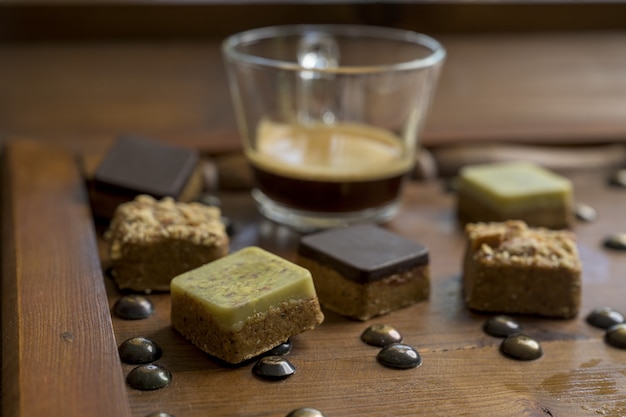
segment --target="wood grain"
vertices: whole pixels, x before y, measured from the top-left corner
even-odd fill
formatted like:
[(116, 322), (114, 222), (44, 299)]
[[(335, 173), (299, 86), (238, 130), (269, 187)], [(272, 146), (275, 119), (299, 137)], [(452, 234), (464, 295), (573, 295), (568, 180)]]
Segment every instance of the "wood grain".
[(86, 199), (83, 182), (72, 154), (28, 142), (12, 142), (4, 148), (2, 171), (3, 229), (2, 252), (2, 386), (3, 390), (2, 407), (3, 415), (19, 417), (50, 416), (68, 417), (73, 416), (131, 416), (111, 323), (90, 211)]
[[(147, 320), (128, 322), (109, 315), (109, 307), (120, 295), (110, 281), (102, 277), (98, 253), (106, 263), (106, 246), (93, 229), (83, 185), (72, 152), (101, 153), (119, 133), (130, 131), (154, 136), (216, 154), (240, 149), (218, 47), (218, 39), (193, 41), (80, 42), (2, 43), (0, 53), (6, 58), (0, 68), (0, 137), (32, 137), (36, 142), (12, 142), (5, 148), (2, 169), (3, 220), (2, 243), (2, 408), (5, 416), (143, 416), (154, 411), (167, 411), (178, 417), (222, 416), (281, 417), (295, 407), (314, 406), (331, 416), (563, 416), (626, 415), (626, 352), (605, 346), (601, 331), (585, 324), (583, 315), (601, 304), (623, 309), (625, 255), (604, 250), (600, 242), (610, 231), (626, 231), (625, 192), (605, 186), (603, 171), (572, 172), (577, 200), (594, 205), (600, 216), (597, 222), (575, 226), (583, 263), (583, 310), (577, 319), (565, 321), (520, 317), (526, 331), (543, 342), (545, 357), (532, 363), (514, 362), (498, 354), (499, 340), (484, 335), (479, 328), (486, 316), (466, 311), (460, 295), (460, 259), (464, 241), (454, 221), (454, 195), (444, 193), (441, 182), (414, 182), (407, 187), (401, 213), (387, 227), (429, 246), (432, 265), (432, 299), (376, 320), (396, 325), (424, 357), (424, 366), (411, 371), (392, 371), (376, 364), (375, 351), (357, 339), (366, 324), (347, 320), (329, 312), (322, 327), (295, 338), (291, 359), (299, 370), (291, 379), (273, 384), (253, 378), (249, 364), (234, 368), (224, 367), (186, 342), (169, 326), (169, 300), (167, 294), (150, 294), (158, 312)], [(449, 55), (422, 141), (455, 169), (461, 159), (445, 152), (444, 146), (501, 142), (569, 145), (585, 143), (624, 142), (626, 135), (625, 32), (600, 32), (442, 36)], [(299, 236), (260, 218), (247, 192), (221, 193), (224, 213), (235, 221), (232, 249), (256, 244), (293, 260)], [(120, 363), (114, 346), (127, 338), (141, 334), (161, 343), (165, 353), (160, 362), (174, 373), (173, 383), (161, 391), (146, 392), (129, 389), (122, 378), (131, 368)], [(607, 147), (611, 156), (622, 157), (623, 147)]]
[(468, 33), (536, 31), (545, 30), (592, 30), (625, 29), (625, 21), (621, 18), (626, 12), (626, 6), (618, 2), (591, 2), (484, 1), (477, 2), (455, 1), (440, 2), (409, 0), (376, 2), (359, 0), (338, 1), (334, 0), (307, 1), (295, 0), (268, 1), (264, 0), (196, 0), (190, 3), (171, 0), (148, 2), (144, 0), (38, 0), (0, 0), (0, 39), (41, 40), (53, 39), (160, 38), (202, 37), (225, 34), (260, 26), (299, 23), (353, 23), (402, 27), (420, 31)]
[[(466, 310), (460, 291), (461, 258), (465, 241), (454, 219), (454, 195), (445, 192), (441, 182), (413, 182), (406, 188), (400, 214), (386, 226), (395, 232), (425, 244), (430, 249), (432, 294), (429, 300), (362, 324), (325, 311), (326, 321), (318, 328), (293, 338), (294, 348), (288, 359), (298, 368), (295, 375), (284, 381), (268, 382), (253, 377), (250, 362), (236, 367), (225, 365), (198, 350), (170, 327), (168, 294), (150, 294), (157, 312), (146, 320), (128, 321), (109, 315), (109, 307), (121, 296), (110, 279), (102, 278), (100, 257), (106, 268), (107, 248), (100, 228), (94, 231), (82, 182), (72, 155), (32, 142), (17, 142), (5, 148), (3, 168), (3, 287), (2, 291), (3, 371), (3, 413), (9, 416), (144, 416), (161, 410), (179, 417), (223, 416), (280, 417), (297, 407), (316, 407), (329, 416), (500, 416), (622, 416), (626, 410), (626, 351), (605, 345), (602, 331), (589, 326), (583, 318), (594, 307), (606, 305), (623, 308), (625, 256), (621, 253), (605, 250), (600, 243), (607, 233), (626, 229), (623, 207), (626, 197), (625, 191), (607, 187), (603, 171), (572, 174), (576, 200), (594, 205), (601, 217), (595, 222), (574, 225), (583, 264), (583, 298), (581, 314), (573, 320), (552, 320), (519, 316), (525, 332), (541, 341), (545, 356), (533, 362), (517, 362), (499, 354), (499, 339), (486, 336), (480, 328), (487, 316)], [(230, 250), (256, 244), (294, 261), (298, 234), (260, 218), (247, 192), (220, 193), (223, 210), (236, 224)], [(159, 391), (141, 391), (130, 388), (122, 378), (133, 366), (120, 363), (114, 346), (133, 336), (149, 337), (162, 346), (165, 355), (157, 362), (173, 372), (173, 383)], [(397, 371), (381, 367), (374, 358), (378, 350), (360, 342), (359, 335), (373, 321), (395, 325), (424, 358), (424, 364), (417, 369)]]
[[(577, 200), (593, 204), (600, 214), (598, 222), (575, 224), (583, 266), (583, 298), (581, 315), (573, 320), (552, 320), (529, 317), (518, 317), (526, 333), (541, 341), (545, 356), (534, 362), (520, 362), (503, 357), (499, 352), (500, 339), (485, 335), (480, 328), (488, 315), (472, 313), (464, 306), (460, 290), (461, 260), (465, 241), (454, 219), (454, 195), (445, 193), (441, 182), (411, 183), (406, 190), (400, 215), (387, 225), (391, 230), (427, 245), (431, 255), (432, 293), (429, 300), (364, 323), (352, 321), (325, 310), (326, 320), (319, 328), (293, 338), (294, 348), (288, 359), (298, 368), (294, 376), (279, 382), (262, 381), (251, 374), (252, 362), (236, 367), (225, 366), (198, 350), (171, 328), (169, 321), (169, 298), (167, 294), (149, 294), (156, 307), (156, 315), (141, 321), (127, 321), (112, 317), (117, 342), (139, 335), (151, 338), (162, 346), (165, 355), (157, 362), (173, 371), (173, 383), (162, 391), (148, 392), (129, 390), (129, 399), (134, 416), (141, 417), (152, 411), (166, 411), (179, 417), (225, 416), (282, 417), (294, 408), (308, 406), (320, 409), (328, 416), (416, 416), (555, 416), (586, 417), (592, 415), (622, 416), (626, 410), (626, 351), (609, 347), (603, 341), (603, 331), (589, 326), (583, 318), (591, 309), (605, 304), (623, 309), (623, 292), (626, 288), (621, 272), (626, 266), (624, 254), (603, 250), (601, 240), (610, 231), (626, 230), (626, 221), (622, 214), (626, 193), (605, 186), (603, 174), (597, 171), (573, 175)], [(231, 241), (231, 250), (257, 244), (293, 261), (299, 235), (265, 220), (258, 215), (248, 193), (234, 192), (221, 194), (224, 213), (234, 220), (236, 232)], [(404, 334), (405, 342), (417, 347), (425, 363), (418, 369), (401, 371), (386, 369), (376, 362), (377, 349), (363, 344), (358, 336), (368, 325), (377, 322), (394, 325)], [(108, 279), (109, 300), (112, 304), (121, 295)], [(101, 241), (101, 254), (106, 260), (106, 245)], [(131, 365), (123, 365), (126, 372)]]
[[(0, 44), (0, 54), (5, 58), (0, 69), (0, 137), (29, 137), (73, 149), (103, 151), (119, 133), (132, 132), (193, 145), (199, 149), (231, 151), (239, 148), (239, 139), (219, 47), (221, 38), (190, 40), (181, 39), (120, 41), (8, 43)], [(528, 33), (448, 34), (437, 36), (447, 49), (448, 54), (431, 111), (425, 126), (422, 143), (428, 147), (495, 142), (569, 145), (574, 144), (621, 142), (626, 141), (626, 50), (626, 32), (621, 31)]]

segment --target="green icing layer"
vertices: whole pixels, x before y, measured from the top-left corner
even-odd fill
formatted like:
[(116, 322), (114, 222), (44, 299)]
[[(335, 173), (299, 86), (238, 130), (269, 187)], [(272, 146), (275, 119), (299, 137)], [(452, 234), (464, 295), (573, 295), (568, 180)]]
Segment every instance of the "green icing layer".
[(267, 311), (271, 306), (277, 306), (280, 302), (315, 298), (316, 294), (310, 272), (306, 269), (257, 247), (248, 247), (175, 277), (171, 283), (171, 293), (173, 298), (185, 294), (204, 308), (208, 309), (214, 317), (224, 328), (236, 331), (241, 328), (243, 321), (254, 314)]
[(496, 207), (501, 210), (514, 210), (568, 204), (572, 193), (572, 186), (569, 180), (557, 174), (531, 163), (521, 162), (509, 162), (468, 166), (462, 169), (459, 176), (459, 189), (478, 198), (486, 204)]

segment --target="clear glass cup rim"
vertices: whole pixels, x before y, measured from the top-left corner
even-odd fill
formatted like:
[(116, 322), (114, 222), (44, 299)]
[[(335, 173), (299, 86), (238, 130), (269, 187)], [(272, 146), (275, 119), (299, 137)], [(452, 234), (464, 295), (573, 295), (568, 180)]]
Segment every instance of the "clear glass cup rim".
[(410, 30), (379, 26), (351, 24), (298, 24), (296, 25), (284, 25), (270, 26), (252, 29), (230, 35), (222, 43), (222, 51), (225, 56), (234, 60), (260, 66), (292, 71), (302, 71), (303, 67), (297, 63), (262, 57), (240, 51), (236, 48), (241, 45), (286, 35), (290, 36), (299, 35), (315, 31), (332, 34), (353, 37), (366, 34), (370, 37), (374, 37), (387, 40), (400, 41), (424, 47), (430, 49), (431, 53), (424, 57), (412, 60), (380, 65), (341, 66), (329, 68), (306, 68), (307, 71), (326, 73), (374, 73), (391, 71), (414, 70), (435, 66), (445, 58), (447, 52), (440, 42), (430, 36)]

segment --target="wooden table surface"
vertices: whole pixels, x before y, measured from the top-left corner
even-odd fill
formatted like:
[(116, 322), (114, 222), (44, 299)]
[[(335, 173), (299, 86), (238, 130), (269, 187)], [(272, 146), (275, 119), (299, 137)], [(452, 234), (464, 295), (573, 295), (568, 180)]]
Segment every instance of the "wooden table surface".
[[(238, 147), (235, 121), (219, 47), (221, 38), (194, 40), (156, 40), (69, 42), (0, 43), (0, 56), (4, 57), (0, 70), (0, 138), (25, 137), (43, 140), (70, 148), (103, 150), (121, 132), (132, 132), (190, 144), (201, 149), (212, 148), (221, 140), (226, 148)], [(436, 35), (447, 49), (447, 57), (422, 140), (427, 147), (448, 145), (503, 142), (566, 144), (625, 142), (626, 136), (626, 31), (596, 31), (592, 32), (503, 33), (458, 35), (450, 34)]]
[[(592, 308), (607, 305), (624, 310), (626, 254), (603, 250), (601, 240), (611, 231), (626, 231), (625, 191), (605, 187), (605, 168), (624, 165), (626, 130), (626, 32), (602, 32), (447, 35), (440, 37), (449, 53), (423, 140), (441, 167), (448, 160), (448, 174), (463, 163), (496, 153), (495, 157), (528, 156), (549, 163), (563, 163), (574, 182), (577, 199), (593, 205), (601, 214), (596, 222), (575, 224), (583, 265), (583, 306), (579, 318), (565, 321), (520, 317), (526, 331), (541, 341), (546, 355), (535, 362), (516, 362), (498, 353), (499, 340), (485, 335), (480, 328), (486, 316), (468, 312), (460, 295), (460, 263), (464, 242), (453, 217), (454, 194), (445, 193), (441, 181), (411, 183), (406, 190), (400, 215), (386, 226), (430, 247), (433, 291), (430, 300), (371, 321), (395, 325), (425, 359), (422, 367), (401, 372), (384, 368), (375, 361), (376, 350), (361, 343), (358, 336), (367, 325), (327, 313), (323, 326), (294, 338), (290, 357), (298, 372), (286, 381), (271, 383), (253, 378), (249, 365), (226, 369), (186, 342), (169, 327), (168, 295), (150, 295), (158, 310), (146, 321), (124, 321), (110, 315), (111, 304), (120, 296), (105, 275), (106, 249), (92, 220), (77, 156), (101, 154), (121, 132), (135, 132), (194, 147), (208, 154), (232, 153), (240, 149), (217, 40), (0, 43), (0, 139), (7, 143), (2, 154), (2, 411), (4, 416), (142, 417), (153, 411), (166, 411), (177, 417), (216, 416), (285, 416), (293, 407), (317, 407), (329, 417), (370, 416), (626, 416), (626, 352), (604, 344), (602, 331), (585, 324), (584, 317)], [(293, 260), (298, 235), (261, 219), (246, 191), (220, 191), (224, 213), (235, 221), (232, 249), (255, 244)], [(165, 349), (160, 363), (173, 371), (173, 384), (161, 390), (145, 392), (129, 388), (124, 379), (131, 367), (120, 364), (116, 346), (128, 337), (139, 335), (153, 338)], [(538, 145), (538, 149), (520, 148), (516, 145)]]
[[(120, 295), (102, 271), (106, 266), (106, 247), (100, 238), (102, 230), (93, 227), (81, 174), (73, 154), (29, 141), (15, 141), (5, 148), (3, 166), (3, 257), (2, 320), (3, 342), (3, 416), (144, 416), (155, 411), (168, 412), (177, 417), (226, 416), (285, 416), (292, 408), (316, 407), (330, 417), (369, 416), (605, 416), (618, 417), (626, 414), (626, 351), (610, 347), (603, 340), (603, 331), (588, 325), (583, 318), (594, 307), (607, 306), (624, 309), (626, 254), (603, 249), (601, 242), (608, 233), (626, 229), (623, 213), (626, 191), (607, 187), (603, 171), (573, 175), (576, 199), (593, 205), (600, 213), (597, 222), (575, 224), (583, 266), (583, 301), (580, 316), (571, 320), (552, 320), (520, 316), (525, 332), (542, 342), (544, 357), (530, 362), (514, 361), (499, 354), (499, 339), (485, 335), (480, 328), (487, 316), (467, 311), (460, 294), (460, 267), (464, 240), (454, 220), (454, 194), (447, 193), (441, 181), (411, 183), (405, 191), (401, 213), (386, 227), (430, 247), (433, 292), (429, 300), (365, 323), (349, 320), (326, 311), (326, 321), (318, 328), (295, 337), (289, 358), (298, 370), (295, 375), (280, 382), (267, 382), (253, 377), (250, 364), (227, 368), (185, 341), (169, 324), (169, 297), (165, 294), (151, 294), (157, 312), (147, 320), (127, 321), (111, 315), (108, 310)], [(224, 214), (235, 220), (231, 249), (257, 244), (292, 260), (298, 235), (259, 217), (247, 192), (221, 193)], [(172, 384), (157, 391), (139, 391), (128, 386), (123, 379), (133, 366), (120, 364), (115, 346), (132, 336), (145, 336), (160, 344), (165, 354), (158, 362), (173, 372)], [(363, 344), (358, 337), (368, 325), (377, 322), (395, 325), (422, 356), (425, 363), (417, 369), (393, 370), (379, 365), (375, 358), (378, 349)]]

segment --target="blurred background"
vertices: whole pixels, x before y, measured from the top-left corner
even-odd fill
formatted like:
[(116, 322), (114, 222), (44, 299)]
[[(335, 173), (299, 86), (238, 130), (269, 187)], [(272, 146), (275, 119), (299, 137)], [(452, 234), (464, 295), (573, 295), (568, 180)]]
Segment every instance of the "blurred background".
[(619, 164), (623, 158), (621, 144), (626, 137), (626, 4), (609, 2), (387, 1), (287, 1), (239, 0), (153, 1), (129, 0), (54, 1), (0, 1), (0, 139), (26, 137), (46, 141), (80, 151), (102, 151), (119, 133), (139, 133), (192, 146), (213, 154), (238, 151), (239, 143), (219, 47), (224, 36), (249, 28), (288, 23), (357, 23), (407, 28), (434, 36), (447, 47), (448, 56), (421, 143), (439, 156), (470, 145), (484, 153), (504, 144), (569, 147), (592, 146), (601, 153), (600, 161)]

